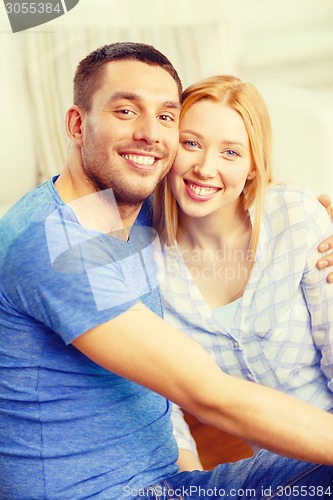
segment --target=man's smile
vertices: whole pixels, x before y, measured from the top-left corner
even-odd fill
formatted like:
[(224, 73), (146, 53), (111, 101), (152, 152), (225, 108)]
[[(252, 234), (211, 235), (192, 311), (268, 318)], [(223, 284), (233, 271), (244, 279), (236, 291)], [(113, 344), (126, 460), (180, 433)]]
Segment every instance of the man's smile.
[(153, 166), (156, 160), (157, 160), (156, 157), (152, 156), (137, 154), (126, 154), (128, 153), (120, 155), (125, 159), (135, 164), (140, 166), (149, 167)]

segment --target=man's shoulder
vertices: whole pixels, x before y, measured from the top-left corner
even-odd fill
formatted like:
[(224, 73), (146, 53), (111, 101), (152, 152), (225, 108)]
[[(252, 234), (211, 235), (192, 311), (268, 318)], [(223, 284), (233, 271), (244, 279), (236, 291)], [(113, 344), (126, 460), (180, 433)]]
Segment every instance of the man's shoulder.
[(0, 265), (8, 254), (16, 250), (22, 253), (28, 250), (29, 245), (41, 237), (45, 232), (45, 223), (49, 215), (58, 208), (58, 203), (52, 192), (50, 184), (53, 181), (48, 181), (28, 193), (16, 202), (0, 220)]
[(27, 220), (39, 219), (44, 220), (48, 215), (59, 203), (60, 198), (56, 199), (55, 190), (53, 187), (53, 181), (52, 179), (38, 186), (20, 198), (3, 216), (0, 220), (1, 227), (5, 227), (13, 225), (17, 227), (25, 224)]

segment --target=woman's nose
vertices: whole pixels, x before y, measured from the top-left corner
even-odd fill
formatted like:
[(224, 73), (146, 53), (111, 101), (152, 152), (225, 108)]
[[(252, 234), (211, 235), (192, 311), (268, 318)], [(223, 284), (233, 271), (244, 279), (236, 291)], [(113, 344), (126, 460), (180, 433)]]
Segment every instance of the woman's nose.
[(212, 178), (216, 176), (216, 169), (212, 160), (206, 157), (199, 162), (194, 165), (193, 170), (195, 174), (204, 179), (205, 178)]

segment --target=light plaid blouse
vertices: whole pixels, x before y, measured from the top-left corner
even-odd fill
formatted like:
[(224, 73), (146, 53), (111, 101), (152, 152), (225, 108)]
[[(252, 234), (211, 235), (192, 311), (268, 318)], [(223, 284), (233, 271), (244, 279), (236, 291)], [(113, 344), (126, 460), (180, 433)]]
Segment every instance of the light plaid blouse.
[[(227, 332), (214, 318), (212, 312), (194, 283), (177, 247), (166, 247), (164, 254), (165, 275), (161, 287), (164, 304), (164, 314), (167, 321), (201, 344), (223, 370), (229, 374), (281, 390), (329, 411), (333, 411), (333, 287), (325, 282), (325, 272), (316, 269), (316, 262), (320, 255), (317, 250), (318, 244), (326, 237), (333, 233), (333, 226), (325, 210), (311, 193), (302, 188), (284, 185), (270, 187), (266, 194), (257, 254), (250, 278), (238, 307), (231, 330)], [(173, 418), (176, 439), (180, 448), (195, 450), (195, 446), (179, 408), (175, 407)]]

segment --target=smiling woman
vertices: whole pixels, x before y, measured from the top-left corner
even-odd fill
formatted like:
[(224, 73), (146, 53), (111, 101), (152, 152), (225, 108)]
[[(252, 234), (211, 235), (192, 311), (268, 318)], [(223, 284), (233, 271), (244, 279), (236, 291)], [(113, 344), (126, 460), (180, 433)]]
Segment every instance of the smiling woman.
[[(328, 215), (312, 194), (297, 186), (271, 185), (271, 129), (269, 116), (263, 99), (254, 86), (231, 76), (218, 76), (203, 80), (185, 90), (180, 121), (180, 144), (174, 166), (155, 192), (155, 222), (164, 244), (165, 279), (162, 283), (165, 319), (203, 346), (223, 371), (235, 376), (282, 390), (326, 410), (332, 410), (333, 370), (332, 358), (333, 316), (333, 289), (325, 283), (325, 276), (316, 269), (317, 247), (321, 241), (332, 233), (332, 224)], [(175, 405), (173, 418), (180, 452), (180, 466), (186, 469), (199, 468), (201, 463), (195, 460), (195, 448), (179, 410)]]
[[(168, 176), (169, 186), (181, 209), (180, 218), (202, 216), (213, 211), (213, 202), (217, 210), (222, 210), (226, 207), (235, 212), (240, 202), (239, 196), (247, 179), (253, 177), (251, 154), (249, 140), (243, 120), (237, 112), (222, 103), (216, 103), (206, 100), (201, 100), (191, 106), (181, 120), (180, 133), (180, 145), (175, 163)], [(198, 206), (197, 202), (201, 202)]]
[[(206, 79), (191, 86), (184, 92), (180, 120), (180, 143), (179, 150), (175, 163), (175, 174), (173, 169), (158, 188), (156, 196), (155, 213), (155, 224), (164, 242), (172, 245), (176, 239), (176, 234), (180, 227), (180, 218), (187, 214), (177, 210), (176, 203), (186, 202), (191, 213), (204, 215), (214, 209), (224, 209), (219, 204), (220, 198), (223, 194), (223, 201), (239, 220), (237, 225), (243, 230), (243, 219), (248, 220), (247, 210), (253, 203), (257, 208), (251, 235), (250, 251), (254, 254), (257, 244), (264, 190), (271, 181), (272, 177), (271, 155), (272, 143), (271, 125), (266, 106), (258, 90), (251, 84), (242, 82), (233, 76), (219, 76)], [(211, 197), (215, 205), (203, 203), (203, 209), (200, 204), (190, 204), (189, 199), (195, 195), (201, 200), (200, 192), (209, 195), (200, 188), (217, 190)], [(177, 185), (182, 193), (178, 199), (171, 190)], [(193, 173), (191, 179), (186, 173), (186, 168)], [(177, 173), (178, 169), (183, 173), (183, 178)], [(211, 185), (212, 178), (216, 181), (216, 185)], [(162, 196), (164, 205), (159, 202)]]

